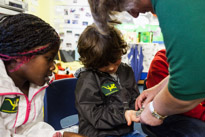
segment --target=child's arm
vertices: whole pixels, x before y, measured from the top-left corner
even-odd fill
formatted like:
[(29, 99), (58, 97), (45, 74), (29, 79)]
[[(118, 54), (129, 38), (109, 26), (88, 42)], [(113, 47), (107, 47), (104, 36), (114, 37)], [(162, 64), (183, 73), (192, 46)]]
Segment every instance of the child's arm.
[[(53, 127), (48, 124), (44, 122), (43, 121), (43, 110), (38, 116), (38, 117), (35, 121), (27, 123), (23, 126), (20, 125), (18, 131), (17, 130), (14, 134), (12, 131), (13, 131), (13, 124), (9, 125), (10, 124), (5, 125), (6, 122), (4, 121), (12, 120), (12, 122), (14, 122), (16, 117), (14, 116), (12, 119), (12, 114), (10, 118), (9, 116), (4, 118), (3, 118), (1, 114), (0, 115), (0, 137), (21, 137), (19, 136), (24, 137), (32, 136), (39, 137), (52, 137), (54, 136), (56, 132), (53, 128)], [(65, 137), (85, 137), (74, 133), (67, 133), (66, 132)], [(0, 107), (1, 105), (1, 96), (0, 98)], [(0, 113), (2, 113), (1, 111)]]
[(30, 136), (41, 137), (45, 136), (48, 137), (53, 137), (54, 133), (56, 132), (52, 127), (47, 124), (43, 122), (41, 122), (37, 124), (33, 125), (30, 124), (23, 128), (19, 127), (19, 129), (23, 129), (25, 131), (23, 132), (22, 132), (18, 133), (20, 132), (13, 133), (11, 129), (6, 129), (6, 128), (3, 122), (4, 121), (1, 117), (0, 120), (0, 137), (26, 137)]
[(114, 105), (111, 100), (109, 100), (111, 101), (106, 103), (105, 99), (102, 94), (103, 94), (96, 81), (94, 76), (89, 76), (89, 74), (85, 77), (79, 78), (77, 83), (75, 92), (76, 102), (76, 107), (78, 111), (79, 115), (81, 115), (87, 120), (97, 129), (112, 129), (117, 126), (127, 123), (125, 119), (124, 113), (124, 109), (123, 107), (118, 105)]
[(8, 129), (7, 131), (6, 128), (5, 128), (3, 119), (0, 117), (0, 137), (10, 137), (10, 133)]

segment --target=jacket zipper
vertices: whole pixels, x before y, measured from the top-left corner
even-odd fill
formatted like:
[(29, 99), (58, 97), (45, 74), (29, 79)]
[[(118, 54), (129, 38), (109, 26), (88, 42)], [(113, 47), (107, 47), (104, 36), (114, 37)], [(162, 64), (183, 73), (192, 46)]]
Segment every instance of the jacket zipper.
[(26, 100), (27, 104), (27, 107), (25, 119), (23, 123), (24, 124), (28, 121), (31, 108), (31, 103), (32, 99), (29, 103), (28, 97), (25, 95)]
[(44, 86), (46, 87), (43, 87), (36, 92), (33, 96), (30, 101), (29, 101), (27, 96), (25, 95), (24, 95), (26, 98), (27, 104), (27, 108), (26, 115), (25, 119), (23, 123), (24, 124), (28, 121), (31, 108), (31, 103), (34, 97), (41, 91), (48, 87), (49, 86)]

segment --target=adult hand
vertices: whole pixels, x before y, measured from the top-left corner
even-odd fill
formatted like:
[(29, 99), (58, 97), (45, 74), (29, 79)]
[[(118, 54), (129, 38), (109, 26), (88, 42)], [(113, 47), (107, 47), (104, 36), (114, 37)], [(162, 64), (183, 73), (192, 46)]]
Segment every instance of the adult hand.
[(153, 126), (161, 125), (163, 122), (163, 120), (160, 120), (153, 116), (149, 108), (149, 104), (147, 105), (146, 106), (142, 112), (140, 116), (140, 122), (148, 125)]
[(125, 113), (125, 118), (127, 122), (128, 127), (129, 126), (133, 123), (131, 122), (139, 122), (140, 120), (140, 118), (136, 116), (136, 111), (132, 110), (126, 110)]
[(158, 87), (152, 87), (154, 88), (150, 88), (148, 89), (143, 91), (137, 98), (135, 102), (135, 110), (137, 110), (141, 108), (146, 106), (148, 103), (152, 101), (157, 94), (158, 93), (157, 88)]
[(153, 100), (156, 95), (160, 92), (160, 90), (168, 84), (169, 76), (168, 76), (161, 81), (161, 82), (156, 85), (155, 86), (143, 91), (140, 96), (136, 99), (135, 105), (135, 109), (138, 110), (140, 107), (141, 109), (143, 105), (144, 108), (149, 102)]

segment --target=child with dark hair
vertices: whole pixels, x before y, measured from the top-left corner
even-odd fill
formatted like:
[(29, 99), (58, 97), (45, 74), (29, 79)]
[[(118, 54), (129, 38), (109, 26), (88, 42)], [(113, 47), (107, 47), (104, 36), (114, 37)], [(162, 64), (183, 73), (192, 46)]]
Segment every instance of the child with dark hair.
[(81, 35), (78, 42), (78, 51), (80, 55), (80, 60), (86, 68), (79, 73), (79, 79), (78, 79), (75, 93), (76, 99), (76, 107), (78, 111), (79, 117), (79, 133), (83, 134), (89, 137), (114, 137), (121, 136), (126, 137), (130, 136), (137, 137), (141, 137), (138, 131), (134, 131), (133, 126), (128, 126), (124, 115), (131, 115), (134, 109), (135, 101), (136, 98), (139, 94), (138, 87), (133, 74), (132, 68), (126, 64), (121, 63), (121, 56), (127, 53), (127, 45), (123, 39), (121, 34), (118, 30), (113, 27), (109, 27), (110, 31), (109, 35), (104, 36), (99, 32), (94, 24), (87, 27)]
[[(50, 81), (49, 76), (51, 76), (54, 69), (54, 58), (57, 53), (60, 44), (60, 40), (58, 35), (56, 31), (48, 24), (39, 18), (33, 15), (27, 14), (20, 14), (16, 15), (6, 16), (0, 19), (0, 90), (0, 137), (29, 137), (33, 136), (38, 137), (61, 137), (63, 132), (57, 132), (49, 125), (43, 121), (43, 101), (45, 89)], [(65, 132), (63, 137), (69, 137), (78, 136), (77, 134)]]

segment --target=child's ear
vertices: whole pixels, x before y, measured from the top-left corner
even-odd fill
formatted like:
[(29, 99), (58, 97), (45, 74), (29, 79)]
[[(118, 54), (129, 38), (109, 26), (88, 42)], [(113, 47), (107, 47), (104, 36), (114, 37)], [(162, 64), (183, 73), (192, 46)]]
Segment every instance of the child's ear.
[(15, 68), (16, 66), (22, 62), (21, 58), (17, 58), (12, 60), (11, 59), (10, 63), (9, 63), (11, 68)]
[(16, 63), (18, 63), (22, 62), (22, 58), (17, 58), (15, 59)]
[(5, 66), (9, 73), (11, 69), (12, 70), (17, 67), (15, 66), (18, 66), (18, 62), (21, 60), (12, 59), (12, 60), (4, 62), (5, 64)]
[(17, 63), (21, 63), (22, 62), (22, 58), (16, 58), (15, 61)]
[(15, 59), (11, 60), (9, 64), (10, 64), (11, 67), (17, 66), (16, 65), (18, 61), (16, 60), (18, 59)]

